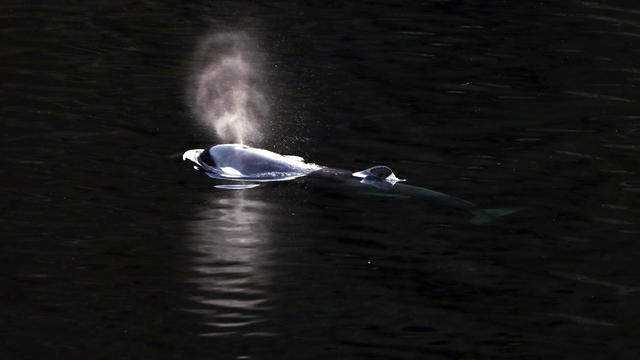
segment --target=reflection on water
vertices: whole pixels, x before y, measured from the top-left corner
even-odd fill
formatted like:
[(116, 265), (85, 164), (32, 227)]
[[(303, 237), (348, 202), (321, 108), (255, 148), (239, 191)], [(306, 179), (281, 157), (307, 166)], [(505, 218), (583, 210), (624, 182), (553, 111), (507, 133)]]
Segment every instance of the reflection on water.
[(197, 285), (196, 295), (190, 298), (197, 304), (188, 310), (202, 315), (209, 331), (201, 334), (209, 336), (224, 335), (270, 335), (270, 333), (259, 333), (247, 330), (248, 326), (264, 321), (269, 307), (269, 299), (266, 291), (272, 281), (269, 271), (265, 266), (269, 261), (270, 236), (268, 226), (269, 204), (259, 200), (247, 199), (245, 191), (229, 191), (227, 192), (215, 192), (208, 201), (208, 206), (197, 215), (198, 220), (191, 222), (190, 231), (193, 236), (189, 242), (191, 248), (196, 254), (193, 260), (193, 269), (196, 276), (189, 281)]

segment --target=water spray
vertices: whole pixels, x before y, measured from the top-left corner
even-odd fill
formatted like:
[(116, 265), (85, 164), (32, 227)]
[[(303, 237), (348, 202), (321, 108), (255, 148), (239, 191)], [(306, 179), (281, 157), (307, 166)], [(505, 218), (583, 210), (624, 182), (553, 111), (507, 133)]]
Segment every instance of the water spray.
[(269, 111), (267, 102), (264, 95), (264, 83), (260, 70), (259, 56), (253, 41), (246, 33), (219, 33), (208, 36), (202, 40), (195, 55), (195, 67), (190, 87), (190, 91), (194, 114), (199, 121), (214, 131), (221, 142), (248, 144), (258, 144), (263, 138), (262, 126), (267, 119)]

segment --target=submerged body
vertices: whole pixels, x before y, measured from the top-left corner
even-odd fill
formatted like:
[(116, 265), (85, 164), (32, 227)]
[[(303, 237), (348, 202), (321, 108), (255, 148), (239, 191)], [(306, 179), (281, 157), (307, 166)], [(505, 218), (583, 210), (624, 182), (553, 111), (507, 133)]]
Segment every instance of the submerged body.
[(486, 223), (499, 216), (507, 215), (516, 212), (520, 208), (488, 209), (482, 209), (468, 201), (425, 188), (401, 183), (404, 179), (398, 179), (390, 168), (383, 166), (376, 166), (354, 173), (304, 162), (301, 157), (282, 155), (267, 150), (254, 148), (245, 145), (235, 144), (222, 144), (203, 149), (194, 149), (186, 151), (183, 156), (183, 160), (190, 160), (195, 163), (196, 169), (201, 170), (210, 177), (221, 180), (242, 181), (241, 185), (216, 185), (216, 187), (226, 189), (244, 189), (259, 186), (256, 182), (287, 181), (312, 174), (315, 176), (346, 184), (376, 188), (376, 193), (389, 195), (404, 198), (427, 198), (449, 206), (469, 212), (472, 216), (471, 223)]

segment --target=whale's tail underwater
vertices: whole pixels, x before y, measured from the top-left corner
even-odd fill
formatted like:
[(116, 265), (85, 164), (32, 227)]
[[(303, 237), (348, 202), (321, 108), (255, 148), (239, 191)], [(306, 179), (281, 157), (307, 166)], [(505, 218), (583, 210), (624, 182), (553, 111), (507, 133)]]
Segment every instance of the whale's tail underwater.
[(470, 222), (474, 224), (484, 224), (492, 221), (497, 218), (515, 213), (523, 209), (518, 207), (484, 209), (466, 200), (422, 187), (406, 184), (404, 179), (397, 178), (391, 169), (385, 166), (375, 166), (368, 169), (353, 173), (307, 163), (301, 158), (296, 156), (284, 156), (267, 150), (253, 148), (245, 145), (235, 144), (222, 144), (203, 149), (194, 149), (186, 151), (183, 156), (183, 160), (189, 160), (195, 163), (195, 167), (214, 179), (246, 182), (240, 185), (215, 185), (219, 189), (247, 189), (257, 187), (262, 182), (286, 181), (315, 174), (326, 179), (337, 180), (342, 183), (376, 189), (374, 195), (398, 198), (423, 198), (446, 206), (465, 211), (471, 215)]
[(422, 187), (406, 184), (393, 184), (377, 187), (383, 190), (387, 195), (410, 198), (423, 198), (453, 208), (463, 210), (471, 215), (470, 222), (474, 224), (486, 224), (500, 217), (506, 216), (523, 210), (525, 208), (519, 207), (491, 208), (482, 208), (472, 202), (443, 193)]
[(509, 207), (505, 208), (486, 209), (478, 208), (470, 211), (473, 216), (470, 220), (471, 223), (476, 224), (485, 224), (491, 222), (497, 218), (509, 215), (523, 210), (525, 208), (517, 207)]

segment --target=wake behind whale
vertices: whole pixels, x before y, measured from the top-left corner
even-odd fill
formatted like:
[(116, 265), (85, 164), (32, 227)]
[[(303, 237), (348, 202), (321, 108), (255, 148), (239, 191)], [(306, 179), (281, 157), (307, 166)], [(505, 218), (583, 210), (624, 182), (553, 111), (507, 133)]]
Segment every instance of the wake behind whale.
[(426, 188), (402, 183), (404, 179), (397, 178), (391, 169), (386, 166), (379, 165), (357, 172), (351, 172), (327, 167), (305, 162), (301, 157), (290, 155), (281, 155), (264, 149), (260, 149), (240, 144), (221, 144), (202, 149), (193, 149), (186, 151), (183, 155), (183, 160), (189, 160), (193, 162), (196, 169), (202, 171), (208, 176), (215, 179), (243, 183), (232, 185), (228, 184), (216, 185), (217, 188), (228, 189), (244, 189), (256, 187), (261, 183), (292, 180), (314, 174), (329, 180), (336, 180), (346, 185), (353, 186), (363, 186), (375, 189), (377, 194), (405, 198), (419, 198), (428, 199), (454, 208), (463, 210), (471, 214), (471, 222), (477, 224), (487, 223), (498, 217), (511, 214), (520, 210), (520, 208), (483, 209), (469, 201)]

